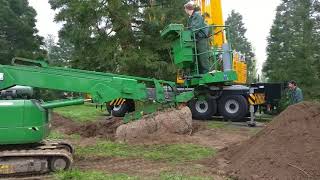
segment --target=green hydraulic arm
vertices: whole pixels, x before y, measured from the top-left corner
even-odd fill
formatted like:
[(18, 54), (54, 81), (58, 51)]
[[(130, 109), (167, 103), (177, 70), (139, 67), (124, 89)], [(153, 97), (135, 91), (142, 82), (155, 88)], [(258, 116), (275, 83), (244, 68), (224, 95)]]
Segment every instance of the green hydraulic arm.
[[(175, 82), (165, 81), (148, 78), (142, 78), (138, 77), (88, 71), (75, 69), (55, 67), (51, 67), (46, 63), (42, 61), (38, 61), (21, 58), (15, 58), (11, 61), (13, 65), (0, 65), (0, 90), (6, 89), (16, 85), (28, 86), (40, 88), (83, 93), (91, 94), (93, 102), (102, 104), (103, 103), (109, 102), (117, 98), (122, 98), (143, 101), (151, 100), (159, 103), (174, 102), (184, 102), (190, 99), (192, 95), (180, 94), (179, 96), (175, 90), (176, 88)], [(170, 87), (171, 91), (170, 93), (164, 90), (164, 87)]]

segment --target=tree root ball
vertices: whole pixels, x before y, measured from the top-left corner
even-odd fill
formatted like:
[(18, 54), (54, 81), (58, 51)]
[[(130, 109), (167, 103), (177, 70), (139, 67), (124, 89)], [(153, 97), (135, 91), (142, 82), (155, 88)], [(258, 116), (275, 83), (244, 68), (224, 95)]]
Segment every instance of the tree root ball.
[(161, 134), (181, 134), (179, 135), (187, 134), (192, 132), (192, 115), (190, 110), (188, 107), (184, 107), (180, 109), (170, 109), (152, 114), (142, 118), (142, 119), (119, 126), (116, 131), (116, 137), (117, 141), (125, 142), (134, 141), (141, 139), (147, 138), (151, 136), (161, 136)]

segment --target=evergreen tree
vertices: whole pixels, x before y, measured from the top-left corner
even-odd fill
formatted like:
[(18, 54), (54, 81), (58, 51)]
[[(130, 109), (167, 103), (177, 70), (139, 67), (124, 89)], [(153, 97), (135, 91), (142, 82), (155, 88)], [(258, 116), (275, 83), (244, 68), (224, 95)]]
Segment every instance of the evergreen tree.
[(55, 43), (55, 39), (53, 36), (49, 35), (45, 40), (45, 47), (47, 52), (47, 57), (46, 57), (51, 65), (57, 66), (61, 66), (66, 67), (64, 66), (69, 66), (71, 60), (74, 53), (74, 49), (73, 45), (64, 39), (60, 38), (58, 42), (59, 43)]
[(256, 74), (257, 76), (256, 69), (255, 55), (253, 52), (251, 43), (248, 40), (245, 35), (247, 31), (243, 22), (243, 18), (241, 14), (232, 10), (225, 23), (227, 25), (230, 27), (230, 35), (232, 48), (236, 50), (238, 52), (240, 52), (245, 55), (247, 63), (248, 77), (248, 82), (251, 83), (255, 82), (257, 79)]
[(284, 0), (277, 9), (277, 14), (268, 39), (268, 45), (267, 49), (268, 57), (266, 62), (265, 62), (263, 70), (270, 82), (271, 81), (280, 81), (296, 80), (303, 89), (307, 98), (314, 97), (320, 98), (319, 88), (320, 84), (319, 77), (319, 68), (318, 64), (319, 51), (318, 53), (319, 45), (319, 26), (316, 18), (317, 14), (316, 9), (317, 0), (294, 0), (290, 1)]
[(134, 0), (127, 0), (123, 1), (113, 0), (69, 1), (61, 0), (49, 0), (52, 8), (60, 11), (56, 16), (56, 21), (65, 23), (59, 34), (60, 38), (64, 39), (71, 43), (74, 47), (74, 52), (72, 57), (71, 66), (78, 68), (105, 72), (124, 73), (132, 75), (170, 79), (174, 79), (171, 73), (175, 71), (170, 60), (168, 50), (168, 44), (162, 43), (160, 36), (160, 30), (170, 23), (183, 23), (186, 16), (183, 11), (184, 0), (173, 1), (165, 0), (160, 1)]
[(28, 0), (0, 0), (0, 64), (6, 64), (10, 63), (11, 59), (16, 56), (20, 56), (30, 58), (38, 58), (39, 56), (43, 56), (44, 51), (39, 50), (42, 43), (42, 38), (35, 34), (38, 32), (35, 26), (35, 19), (36, 13), (34, 9), (28, 5)]

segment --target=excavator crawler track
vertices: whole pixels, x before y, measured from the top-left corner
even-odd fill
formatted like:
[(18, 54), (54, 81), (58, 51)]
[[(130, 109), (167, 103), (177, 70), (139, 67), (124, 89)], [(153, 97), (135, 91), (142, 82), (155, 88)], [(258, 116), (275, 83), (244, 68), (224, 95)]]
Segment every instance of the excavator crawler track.
[(69, 143), (56, 141), (42, 141), (44, 142), (34, 144), (26, 145), (5, 145), (0, 147), (0, 178), (6, 177), (17, 176), (23, 176), (39, 174), (43, 174), (56, 171), (69, 169), (73, 163), (73, 155), (74, 151), (72, 146)]

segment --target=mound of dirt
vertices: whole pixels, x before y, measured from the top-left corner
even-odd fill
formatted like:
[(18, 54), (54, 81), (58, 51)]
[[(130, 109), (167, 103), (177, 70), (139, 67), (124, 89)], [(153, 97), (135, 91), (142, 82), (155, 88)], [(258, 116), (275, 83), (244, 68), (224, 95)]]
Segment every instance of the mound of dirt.
[(74, 134), (78, 134), (83, 137), (89, 138), (94, 137), (99, 137), (104, 138), (110, 140), (115, 140), (116, 129), (123, 123), (121, 118), (115, 118), (115, 117), (111, 119), (92, 122), (82, 124), (77, 122), (75, 122), (62, 116), (58, 114), (54, 113), (53, 116), (51, 123), (53, 128), (59, 131), (68, 135)]
[(263, 130), (249, 140), (239, 145), (232, 146), (225, 150), (222, 154), (227, 161), (227, 170), (230, 175), (237, 179), (320, 179), (320, 103), (304, 102), (290, 107), (278, 116)]
[(183, 134), (192, 133), (192, 117), (190, 109), (188, 107), (184, 107), (178, 110), (176, 109), (169, 109), (164, 111), (158, 112), (149, 116), (142, 118), (141, 120), (122, 125), (117, 128), (116, 135), (117, 140), (123, 142), (136, 142), (143, 141), (147, 138), (154, 136), (159, 137), (164, 137), (168, 134)]
[(112, 118), (112, 119), (93, 122), (92, 122), (85, 124), (73, 129), (73, 133), (74, 133), (78, 132), (81, 136), (86, 137), (99, 137), (110, 140), (115, 140), (116, 129), (121, 125), (123, 124), (123, 122), (121, 118)]
[(72, 134), (73, 129), (76, 129), (80, 127), (80, 124), (62, 116), (56, 113), (53, 113), (53, 114), (51, 122), (52, 128), (61, 132), (65, 134)]

